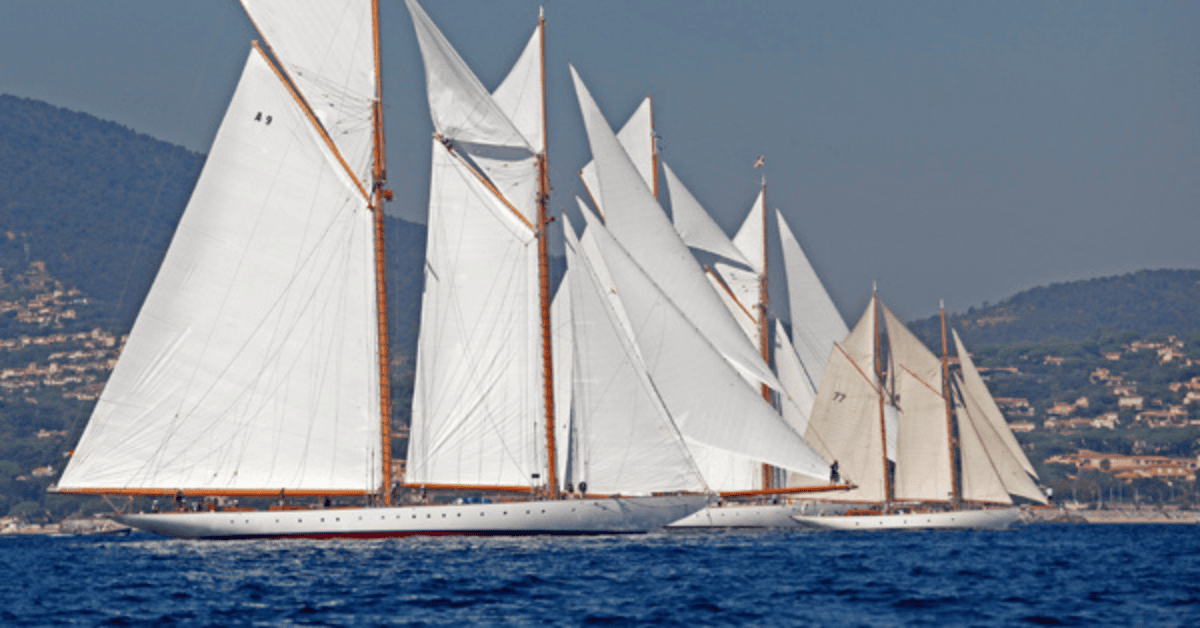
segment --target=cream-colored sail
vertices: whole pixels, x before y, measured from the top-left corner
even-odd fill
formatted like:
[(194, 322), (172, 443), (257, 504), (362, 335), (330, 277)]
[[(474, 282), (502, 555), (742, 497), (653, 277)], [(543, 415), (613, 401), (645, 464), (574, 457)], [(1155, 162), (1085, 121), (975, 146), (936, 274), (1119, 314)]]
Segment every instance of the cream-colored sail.
[[(655, 139), (653, 125), (651, 98), (648, 96), (639, 106), (617, 134), (617, 138), (646, 184), (652, 191), (656, 189), (655, 174)], [(580, 174), (599, 212), (604, 216), (604, 211), (600, 197), (596, 166), (595, 161), (589, 161), (581, 170)]]
[(739, 375), (615, 239), (598, 222), (587, 225), (592, 232), (628, 314), (650, 379), (685, 438), (735, 454), (814, 477), (823, 477), (828, 473), (826, 464)]
[[(804, 438), (823, 458), (837, 462), (842, 479), (858, 486), (850, 492), (829, 494), (824, 499), (880, 502), (886, 499), (883, 458), (883, 436), (880, 424), (881, 402), (874, 371), (875, 347), (876, 301), (873, 297), (864, 315), (842, 344), (836, 344), (827, 364)], [(794, 479), (789, 478), (789, 485), (795, 485)]]
[[(977, 437), (984, 452), (985, 458), (968, 460), (964, 452), (964, 466), (988, 466), (1002, 484), (1004, 490), (1007, 495), (1016, 495), (1038, 503), (1048, 503), (1044, 495), (1030, 476), (1021, 468), (1017, 459), (1013, 457), (1003, 444), (999, 434), (985, 415), (980, 403), (963, 386), (960, 377), (957, 382), (962, 393), (962, 411), (959, 415), (961, 419), (964, 413), (971, 424), (971, 430)], [(984, 499), (967, 491), (964, 486), (964, 498), (969, 499)], [(963, 427), (960, 421), (960, 432)]]
[(895, 498), (901, 500), (948, 500), (953, 494), (946, 402), (942, 394), (943, 371), (941, 360), (925, 347), (886, 306), (882, 306), (888, 339), (892, 388), (899, 416), (896, 443)]
[(608, 290), (592, 270), (568, 220), (564, 214), (569, 286), (573, 312), (574, 362), (573, 393), (574, 411), (580, 435), (577, 460), (572, 463), (572, 481), (577, 485), (585, 481), (589, 492), (646, 494), (658, 491), (687, 489), (704, 490), (704, 482), (691, 459), (680, 435), (647, 375), (608, 299)]
[(849, 335), (849, 330), (781, 213), (777, 212), (789, 297), (789, 305), (792, 324), (792, 341), (813, 387), (817, 386), (822, 380), (823, 369), (833, 350), (834, 343)]
[(956, 330), (952, 330), (959, 362), (962, 366), (962, 376), (964, 383), (964, 393), (977, 403), (980, 411), (990, 424), (1011, 455), (1027, 473), (1037, 478), (1036, 472), (1013, 435), (1003, 416), (974, 365)]
[(356, 0), (242, 0), (243, 6), (281, 64), (364, 187), (369, 188), (374, 149), (374, 108), (377, 91), (371, 2)]
[(252, 51), (196, 187), (127, 344), (62, 479), (58, 489), (379, 490), (381, 450), (372, 215), (363, 196), (264, 57)]
[(735, 368), (758, 381), (777, 389), (781, 386), (757, 350), (747, 339), (710, 285), (685, 244), (679, 238), (652, 194), (612, 132), (588, 91), (572, 67), (572, 73), (593, 156), (597, 165), (599, 193), (606, 209), (606, 227), (668, 297)]
[(532, 476), (541, 470), (542, 401), (537, 251), (535, 231), (489, 189), (439, 141), (432, 142), (433, 158), (425, 274), (407, 473), (409, 483), (532, 485), (539, 483)]
[(956, 412), (961, 463), (961, 495), (963, 499), (969, 501), (1012, 504), (1009, 492), (1001, 478), (985, 443), (985, 420), (975, 415), (960, 397)]

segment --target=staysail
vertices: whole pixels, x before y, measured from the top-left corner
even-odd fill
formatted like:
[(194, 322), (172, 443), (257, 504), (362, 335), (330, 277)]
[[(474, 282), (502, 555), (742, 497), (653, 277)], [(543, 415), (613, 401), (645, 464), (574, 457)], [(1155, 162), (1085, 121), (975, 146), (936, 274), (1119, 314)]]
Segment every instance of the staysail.
[[(652, 104), (651, 98), (647, 96), (617, 134), (617, 138), (648, 187), (657, 193), (656, 168), (655, 136), (653, 127)], [(592, 201), (603, 217), (604, 211), (600, 195), (596, 161), (590, 161), (580, 170), (580, 176), (589, 191)]]
[(380, 409), (372, 215), (364, 195), (258, 49), (252, 51), (195, 189), (126, 346), (59, 485), (59, 489), (258, 491), (377, 491), (381, 481)]
[(846, 337), (850, 333), (844, 321), (781, 213), (776, 211), (787, 280), (792, 328), (793, 343), (813, 388), (820, 384), (826, 363), (829, 359), (835, 343)]

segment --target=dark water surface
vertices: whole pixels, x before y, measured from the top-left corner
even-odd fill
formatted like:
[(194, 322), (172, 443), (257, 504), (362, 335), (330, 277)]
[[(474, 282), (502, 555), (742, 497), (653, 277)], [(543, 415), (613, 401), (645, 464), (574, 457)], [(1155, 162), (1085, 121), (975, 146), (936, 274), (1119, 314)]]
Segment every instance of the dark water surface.
[(634, 537), (415, 538), (368, 541), (178, 541), (138, 533), (124, 538), (78, 537), (0, 537), (0, 624), (19, 626), (70, 625), (648, 625), (868, 626), (1025, 625), (1200, 626), (1200, 528), (1187, 525), (1067, 525), (1031, 525), (1004, 532), (950, 531), (850, 533), (783, 531), (726, 531), (711, 533), (661, 533)]

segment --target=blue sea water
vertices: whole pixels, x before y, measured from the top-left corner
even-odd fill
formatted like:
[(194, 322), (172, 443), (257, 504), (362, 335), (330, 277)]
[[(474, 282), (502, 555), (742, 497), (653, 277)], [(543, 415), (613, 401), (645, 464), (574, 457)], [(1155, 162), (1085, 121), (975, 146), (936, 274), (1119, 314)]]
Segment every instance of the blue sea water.
[(338, 541), (180, 541), (139, 533), (124, 537), (0, 537), (0, 624), (17, 626), (170, 625), (391, 625), (938, 626), (957, 625), (1200, 626), (1200, 531), (1189, 525), (1046, 525), (1023, 526), (1009, 531), (927, 531), (859, 533), (786, 531), (735, 531), (672, 533), (614, 537), (455, 537)]

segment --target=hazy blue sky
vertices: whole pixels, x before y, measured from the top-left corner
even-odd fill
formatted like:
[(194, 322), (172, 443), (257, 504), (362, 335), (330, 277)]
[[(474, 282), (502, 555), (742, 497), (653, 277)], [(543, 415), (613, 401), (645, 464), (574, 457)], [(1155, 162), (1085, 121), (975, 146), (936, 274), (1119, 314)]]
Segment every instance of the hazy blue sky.
[[(765, 154), (770, 206), (781, 208), (852, 325), (877, 278), (883, 296), (904, 319), (930, 315), (942, 296), (954, 312), (1037, 285), (1156, 268), (1200, 268), (1200, 2), (801, 2), (788, 0), (749, 2), (571, 2), (547, 1), (552, 181), (555, 207), (568, 207), (581, 188), (575, 173), (589, 157), (566, 62), (576, 64), (613, 125), (618, 127), (647, 93), (653, 93), (663, 155), (729, 232), (735, 228), (759, 185), (755, 157)], [(0, 90), (90, 113), (198, 151), (206, 151), (245, 59), (254, 30), (234, 0), (41, 0), (6, 3), (0, 23)], [(423, 222), (431, 134), (421, 67), (410, 20), (401, 0), (381, 0), (390, 182), (398, 198), (391, 211)], [(495, 86), (532, 32), (539, 3), (515, 0), (426, 2), (426, 9), (489, 88)]]

